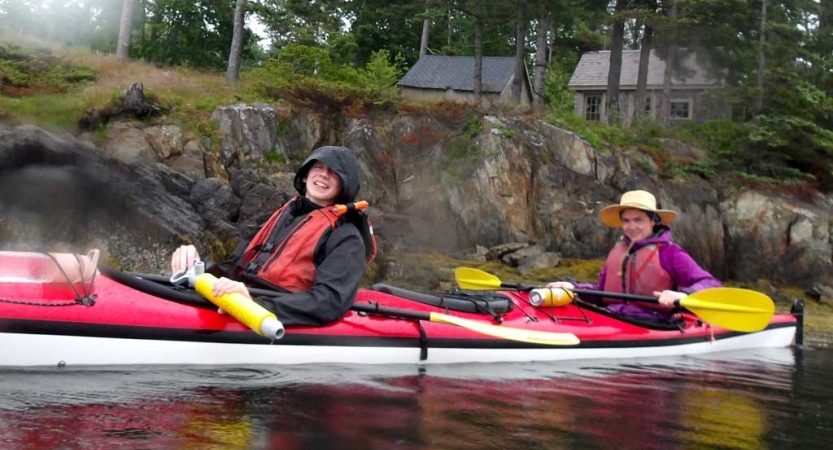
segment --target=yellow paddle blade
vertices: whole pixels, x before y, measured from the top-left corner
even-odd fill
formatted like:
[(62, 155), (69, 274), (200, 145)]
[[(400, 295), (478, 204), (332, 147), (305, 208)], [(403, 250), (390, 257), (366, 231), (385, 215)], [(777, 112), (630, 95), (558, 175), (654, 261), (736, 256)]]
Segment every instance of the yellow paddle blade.
[(501, 288), (501, 280), (495, 276), (481, 270), (467, 267), (459, 267), (455, 269), (455, 276), (457, 284), (461, 289), (476, 290), (496, 290)]
[(774, 303), (768, 296), (755, 291), (737, 288), (713, 288), (696, 292), (681, 300), (680, 305), (695, 314), (707, 323), (724, 328), (738, 331), (749, 332), (759, 331), (767, 327), (775, 311)]
[(483, 334), (505, 339), (529, 343), (554, 346), (568, 346), (580, 344), (578, 337), (571, 333), (556, 333), (505, 327), (461, 318), (440, 313), (430, 312), (430, 322), (454, 325), (474, 331)]

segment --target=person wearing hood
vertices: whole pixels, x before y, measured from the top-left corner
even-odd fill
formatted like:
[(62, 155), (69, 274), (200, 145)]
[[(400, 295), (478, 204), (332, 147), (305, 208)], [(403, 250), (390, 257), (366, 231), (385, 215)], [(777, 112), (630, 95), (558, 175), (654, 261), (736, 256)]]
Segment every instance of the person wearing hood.
[(623, 235), (610, 252), (601, 270), (597, 284), (559, 281), (547, 284), (549, 288), (581, 289), (654, 296), (659, 298), (659, 304), (637, 302), (629, 303), (607, 298), (602, 299), (608, 310), (622, 315), (647, 317), (668, 316), (675, 308), (675, 302), (692, 293), (708, 288), (721, 287), (721, 282), (699, 266), (683, 248), (672, 241), (670, 225), (678, 215), (674, 211), (658, 209), (655, 197), (647, 191), (637, 190), (624, 193), (618, 205), (610, 205), (600, 211), (600, 221), (609, 228), (622, 228)]
[[(375, 242), (365, 215), (355, 209), (355, 201), (360, 189), (360, 169), (358, 161), (349, 149), (342, 147), (326, 146), (314, 150), (295, 174), (294, 186), (299, 195), (287, 202), (250, 238), (242, 240), (225, 262), (206, 269), (221, 278), (213, 285), (213, 294), (219, 296), (234, 292), (241, 293), (275, 314), (284, 325), (323, 325), (341, 318), (353, 303), (366, 266), (375, 255)], [(178, 248), (172, 256), (171, 269), (174, 274), (183, 273), (200, 260), (195, 247), (189, 245)], [(283, 295), (252, 297), (246, 285), (279, 292)], [(345, 204), (347, 208), (334, 208)]]

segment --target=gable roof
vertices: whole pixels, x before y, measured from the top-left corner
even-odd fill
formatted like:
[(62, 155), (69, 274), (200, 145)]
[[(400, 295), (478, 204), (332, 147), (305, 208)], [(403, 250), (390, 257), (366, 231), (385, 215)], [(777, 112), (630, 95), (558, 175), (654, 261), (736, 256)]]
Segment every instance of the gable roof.
[[(610, 51), (596, 51), (583, 54), (569, 82), (568, 87), (573, 90), (606, 89), (609, 69)], [(681, 88), (712, 87), (722, 85), (721, 81), (712, 76), (698, 61), (696, 53), (688, 53), (683, 57), (681, 73), (675, 73), (672, 78), (672, 87)], [(620, 83), (620, 89), (636, 89), (640, 50), (623, 50)], [(659, 57), (655, 51), (651, 50), (649, 59), (647, 83), (647, 87), (662, 87), (665, 67), (665, 61)]]
[[(450, 88), (456, 91), (474, 91), (474, 56), (455, 56), (425, 55), (420, 58), (398, 83), (399, 86), (426, 89), (437, 89), (446, 90)], [(501, 93), (514, 74), (515, 57), (482, 57), (482, 92)], [(525, 67), (525, 79), (528, 77)]]

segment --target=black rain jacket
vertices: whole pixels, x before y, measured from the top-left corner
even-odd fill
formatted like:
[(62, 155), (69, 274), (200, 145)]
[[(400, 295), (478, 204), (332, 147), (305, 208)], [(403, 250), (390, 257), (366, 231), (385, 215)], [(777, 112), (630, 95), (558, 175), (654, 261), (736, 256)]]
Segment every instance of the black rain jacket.
[[(314, 257), (316, 272), (314, 283), (309, 291), (293, 293), (270, 297), (252, 295), (255, 301), (274, 313), (284, 325), (323, 325), (339, 319), (348, 311), (354, 300), (367, 263), (364, 242), (357, 226), (351, 220), (347, 220), (332, 231), (317, 248)], [(342, 179), (342, 192), (336, 203), (346, 203), (355, 201), (360, 189), (360, 166), (355, 156), (345, 147), (326, 146), (317, 149), (305, 160), (294, 179), (294, 188), (303, 196), (306, 190), (304, 179), (315, 160), (323, 162)], [(285, 213), (291, 215), (291, 219), (284, 222), (283, 226), (272, 233), (278, 243), (308, 213), (321, 207), (303, 197), (299, 198)], [(216, 274), (243, 281), (258, 288), (257, 279), (242, 279), (234, 274), (238, 273), (238, 264), (255, 232), (239, 243), (228, 259), (213, 270)]]

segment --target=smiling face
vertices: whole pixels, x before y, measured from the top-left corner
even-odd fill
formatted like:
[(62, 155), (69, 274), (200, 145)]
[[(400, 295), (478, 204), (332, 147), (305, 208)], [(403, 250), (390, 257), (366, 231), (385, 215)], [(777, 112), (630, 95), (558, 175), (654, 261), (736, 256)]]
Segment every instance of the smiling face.
[(329, 206), (335, 204), (335, 201), (341, 193), (342, 189), (342, 183), (341, 178), (326, 165), (319, 161), (315, 161), (309, 170), (304, 180), (306, 188), (306, 192), (305, 197), (314, 203), (321, 206)]
[(637, 209), (630, 208), (622, 211), (621, 216), (623, 234), (633, 242), (635, 242), (650, 237), (653, 233), (654, 222), (650, 218), (645, 211)]

